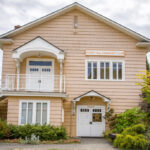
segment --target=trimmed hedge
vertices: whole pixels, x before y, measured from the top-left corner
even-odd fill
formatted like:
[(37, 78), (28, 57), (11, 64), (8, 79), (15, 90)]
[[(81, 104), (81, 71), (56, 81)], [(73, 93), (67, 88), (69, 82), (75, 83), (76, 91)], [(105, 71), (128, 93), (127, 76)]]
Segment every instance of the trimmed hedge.
[(66, 139), (67, 137), (66, 129), (63, 126), (57, 127), (49, 125), (29, 125), (29, 124), (21, 126), (13, 125), (7, 125), (5, 121), (1, 121), (0, 119), (0, 139), (16, 139), (20, 138), (25, 139), (25, 137), (26, 137), (30, 138), (32, 134), (39, 136), (40, 140), (55, 140)]

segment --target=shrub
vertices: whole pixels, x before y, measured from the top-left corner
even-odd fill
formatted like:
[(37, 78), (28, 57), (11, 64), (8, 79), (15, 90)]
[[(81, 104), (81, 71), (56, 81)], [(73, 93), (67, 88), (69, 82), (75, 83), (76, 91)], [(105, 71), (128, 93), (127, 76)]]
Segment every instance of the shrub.
[(148, 145), (148, 141), (144, 135), (143, 134), (146, 130), (145, 126), (142, 124), (139, 124), (135, 125), (131, 127), (125, 129), (122, 133), (117, 135), (116, 139), (115, 139), (113, 144), (114, 144), (115, 147), (122, 148), (126, 150), (131, 150), (129, 149), (138, 150), (145, 150)]
[[(34, 134), (35, 136), (39, 136), (40, 140), (53, 140), (66, 139), (67, 135), (66, 133), (66, 129), (63, 126), (59, 127), (52, 126), (48, 125), (41, 125), (43, 126), (37, 125), (31, 125), (27, 124), (29, 125), (19, 126), (18, 125), (18, 130), (15, 129), (17, 128), (10, 128), (14, 130), (10, 130), (11, 133), (15, 133), (13, 138), (21, 138), (25, 139), (25, 137), (31, 138), (31, 135)], [(17, 131), (18, 133), (15, 132)]]
[(7, 124), (4, 120), (3, 122), (0, 118), (0, 139), (2, 139), (6, 137), (7, 135), (8, 137), (9, 131), (9, 130), (7, 126)]
[(148, 150), (150, 150), (150, 127), (148, 127), (144, 135), (145, 135), (146, 138), (148, 142), (147, 149)]
[(4, 138), (15, 139), (19, 139), (19, 138), (23, 139), (27, 138), (29, 139), (34, 134), (36, 137), (39, 136), (39, 139), (42, 140), (55, 140), (66, 139), (67, 137), (66, 129), (63, 126), (57, 127), (49, 125), (28, 125), (30, 124), (18, 126), (14, 125), (6, 125), (8, 124), (4, 121), (1, 121), (0, 119), (0, 139), (6, 139)]
[(146, 128), (144, 124), (138, 124), (133, 126), (123, 129), (125, 130), (121, 133), (125, 135), (128, 134), (134, 135), (138, 134), (142, 134), (146, 132)]
[(111, 108), (108, 112), (106, 112), (105, 116), (106, 122), (108, 125), (110, 129), (111, 129), (115, 128), (116, 120), (117, 115), (114, 113), (114, 109)]
[(115, 125), (113, 129), (111, 130), (116, 133), (121, 133), (123, 130), (124, 129), (126, 128), (142, 122), (143, 119), (145, 118), (146, 114), (142, 112), (139, 108), (134, 108), (129, 110), (128, 110), (123, 113), (117, 115), (117, 117), (115, 119)]
[(135, 135), (133, 136), (128, 134), (126, 135), (119, 134), (118, 136), (117, 134), (117, 137), (114, 141), (114, 146), (120, 148), (122, 148), (126, 150), (132, 150), (130, 149), (135, 150), (145, 150), (147, 146), (148, 142), (145, 137), (141, 134)]

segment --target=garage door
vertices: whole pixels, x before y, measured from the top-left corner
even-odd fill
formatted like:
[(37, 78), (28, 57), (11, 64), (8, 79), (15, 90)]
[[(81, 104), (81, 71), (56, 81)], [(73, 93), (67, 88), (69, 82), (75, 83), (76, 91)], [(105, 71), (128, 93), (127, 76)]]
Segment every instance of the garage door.
[(95, 106), (91, 107), (87, 106), (77, 106), (77, 136), (90, 137), (102, 137), (103, 135), (104, 130), (105, 132), (105, 118), (104, 120), (105, 112), (105, 107), (103, 106)]

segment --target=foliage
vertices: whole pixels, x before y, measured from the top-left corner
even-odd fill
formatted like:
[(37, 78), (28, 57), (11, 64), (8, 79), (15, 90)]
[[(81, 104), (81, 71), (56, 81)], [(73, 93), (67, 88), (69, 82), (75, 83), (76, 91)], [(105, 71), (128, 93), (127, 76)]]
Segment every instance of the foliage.
[(29, 137), (25, 137), (25, 140), (21, 139), (20, 138), (20, 143), (25, 144), (36, 144), (34, 145), (39, 144), (40, 140), (39, 141), (39, 136), (37, 136), (33, 134), (31, 134), (31, 137), (27, 138)]
[(66, 139), (67, 137), (66, 129), (63, 126), (57, 127), (49, 125), (32, 125), (26, 124), (28, 125), (15, 126), (17, 125), (7, 125), (5, 121), (1, 121), (0, 119), (0, 139), (20, 139), (18, 138), (25, 139), (27, 136), (27, 138), (31, 138), (32, 133), (33, 134), (37, 137), (39, 136), (39, 139), (42, 140), (55, 140)]
[(107, 115), (105, 116), (111, 130), (111, 132), (117, 133), (121, 133), (123, 130), (124, 129), (131, 126), (139, 123), (142, 122), (146, 115), (146, 114), (142, 112), (139, 108), (132, 108), (134, 109), (127, 110), (123, 113), (115, 115), (113, 110), (109, 110), (111, 111), (105, 114)]
[(145, 133), (146, 134), (144, 134), (148, 142), (147, 149), (145, 150), (150, 150), (150, 127), (149, 125)]
[(137, 75), (138, 79), (142, 80), (144, 82), (140, 82), (136, 84), (142, 86), (142, 94), (143, 100), (144, 100), (148, 103), (150, 103), (150, 72), (148, 71), (143, 71), (142, 74), (139, 74)]
[(109, 133), (110, 135), (111, 131), (107, 131), (105, 132), (104, 133), (104, 138), (105, 138), (111, 143), (114, 141), (110, 138)]
[(126, 150), (144, 150), (146, 149), (148, 145), (148, 141), (144, 135), (143, 135), (146, 130), (146, 129), (145, 125), (141, 124), (136, 124), (138, 125), (135, 125), (131, 127), (126, 128), (122, 133), (117, 135), (116, 139), (115, 139), (113, 144), (114, 144), (115, 147), (122, 148)]
[(6, 121), (2, 121), (0, 118), (0, 139), (2, 139), (6, 136), (8, 135), (9, 130), (8, 130)]
[(111, 108), (107, 113), (106, 111), (105, 117), (106, 121), (109, 126), (110, 130), (111, 129), (115, 128), (115, 124), (116, 124), (115, 120), (117, 116), (114, 112), (114, 109)]
[(150, 71), (150, 64), (149, 64), (147, 56), (146, 57), (146, 70), (149, 71)]

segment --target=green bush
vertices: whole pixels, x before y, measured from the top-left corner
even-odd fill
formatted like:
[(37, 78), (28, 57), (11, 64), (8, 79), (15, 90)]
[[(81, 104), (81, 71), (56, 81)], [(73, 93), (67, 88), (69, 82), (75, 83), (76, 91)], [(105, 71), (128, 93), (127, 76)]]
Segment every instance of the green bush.
[(145, 134), (144, 134), (148, 142), (147, 149), (145, 150), (150, 150), (150, 125), (146, 130)]
[(112, 128), (112, 132), (119, 133), (121, 133), (123, 130), (124, 129), (126, 128), (142, 122), (146, 115), (146, 114), (142, 112), (139, 108), (134, 108), (129, 110), (128, 110), (123, 113), (117, 115), (115, 119), (115, 125), (113, 129)]
[(57, 127), (49, 125), (32, 125), (26, 124), (28, 125), (23, 125), (19, 126), (15, 125), (6, 125), (8, 124), (4, 121), (0, 120), (0, 139), (20, 139), (18, 138), (24, 139), (26, 138), (30, 139), (31, 137), (31, 135), (36, 135), (34, 136), (39, 137), (40, 140), (57, 140), (66, 139), (67, 137), (66, 129), (63, 126)]
[(114, 140), (114, 146), (122, 149), (129, 150), (145, 150), (147, 146), (148, 142), (145, 137), (141, 134), (135, 135), (133, 136), (128, 134), (126, 135), (119, 134), (118, 136), (117, 134), (117, 138)]
[(9, 125), (8, 127), (10, 131), (9, 139), (10, 137), (11, 139), (20, 138), (25, 139), (27, 136), (27, 138), (31, 138), (31, 135), (34, 134), (35, 136), (39, 136), (40, 140), (56, 140), (65, 139), (67, 138), (66, 129), (62, 126), (58, 127), (47, 125), (32, 125), (26, 124), (28, 125), (21, 126)]
[(0, 118), (0, 139), (2, 139), (6, 137), (7, 135), (8, 137), (9, 131), (9, 130), (7, 126), (7, 124), (4, 120), (3, 122)]
[(136, 124), (138, 125), (135, 125), (131, 127), (126, 128), (122, 133), (117, 135), (116, 139), (115, 139), (113, 144), (114, 144), (115, 147), (121, 148), (127, 150), (144, 150), (146, 149), (148, 145), (148, 141), (146, 137), (142, 134), (146, 132), (146, 130), (145, 125), (141, 124)]
[(122, 133), (123, 135), (130, 134), (131, 135), (142, 134), (146, 132), (146, 128), (144, 124), (138, 124), (133, 126), (132, 126), (124, 129)]

